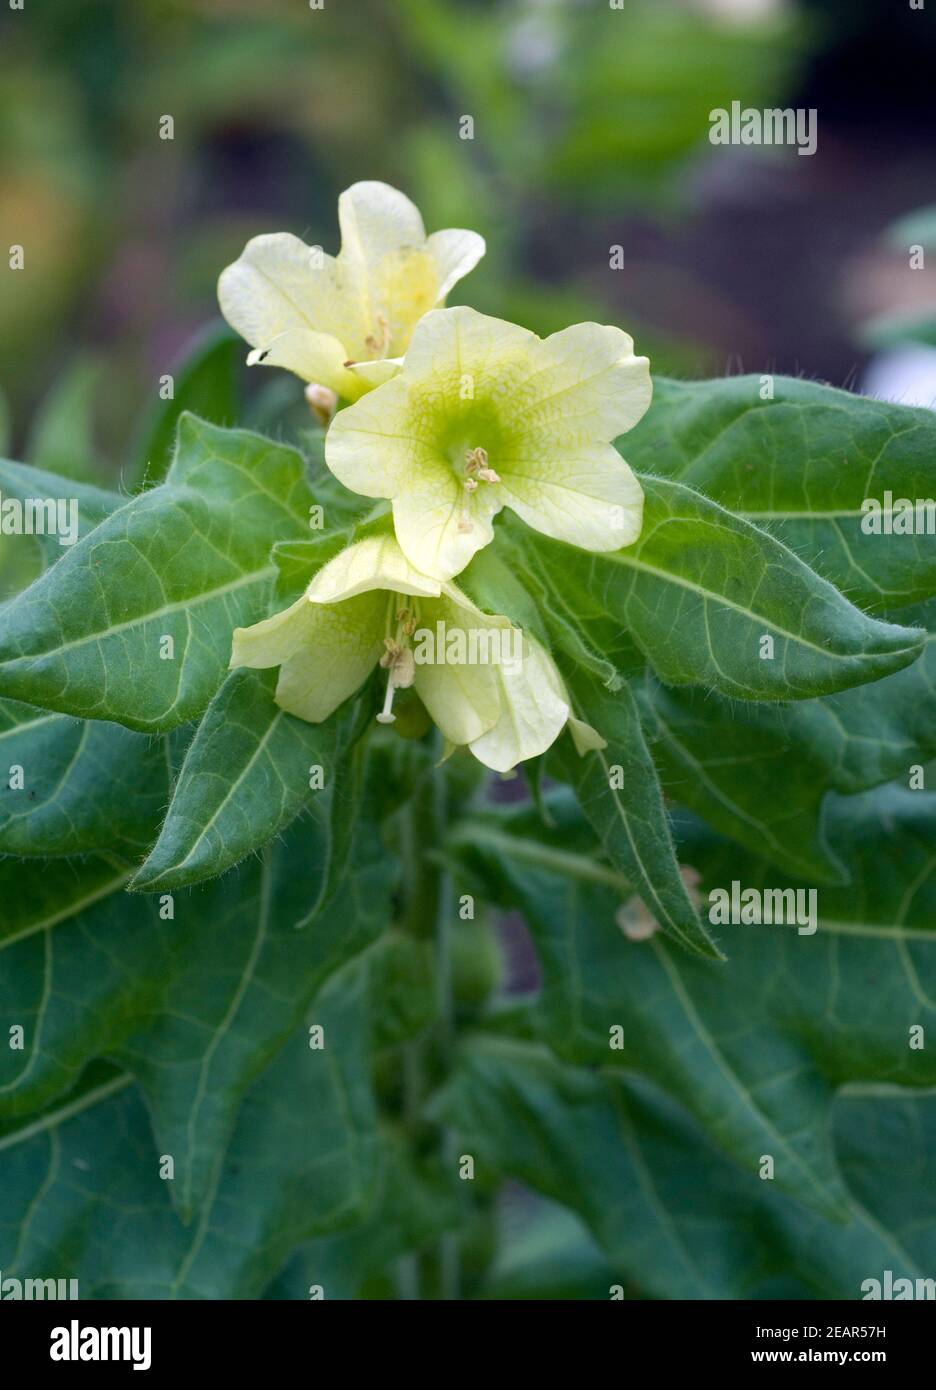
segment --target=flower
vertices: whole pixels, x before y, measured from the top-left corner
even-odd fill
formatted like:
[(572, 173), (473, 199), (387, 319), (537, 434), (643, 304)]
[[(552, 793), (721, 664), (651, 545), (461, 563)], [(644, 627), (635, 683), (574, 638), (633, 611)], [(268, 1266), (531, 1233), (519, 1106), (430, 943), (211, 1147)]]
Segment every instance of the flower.
[(651, 399), (648, 359), (634, 356), (632, 338), (617, 328), (583, 322), (542, 339), (521, 327), (461, 307), (427, 313), (415, 330), (400, 373), (337, 415), (326, 438), (326, 462), (339, 480), (352, 490), (370, 497), (391, 498), (396, 537), (412, 566), (442, 582), (456, 576), (493, 536), (492, 518), (506, 505), (543, 534), (592, 551), (613, 551), (633, 542), (641, 530), (643, 495), (638, 481), (610, 442), (639, 421)]
[(284, 232), (251, 238), (238, 260), (223, 270), (218, 283), (219, 304), (226, 321), (254, 347), (246, 361), (287, 368), (308, 382), (327, 387), (351, 401), (398, 369), (398, 359), (408, 346), (414, 326), (426, 312), (442, 304), (453, 286), (476, 265), (486, 250), (483, 238), (471, 231), (450, 229), (427, 236), (419, 210), (400, 191), (380, 182), (358, 182), (341, 194), (337, 206), (343, 246), (336, 259)]
[[(480, 762), (497, 771), (508, 771), (518, 762), (547, 750), (567, 723), (580, 752), (606, 745), (594, 729), (573, 717), (561, 676), (546, 651), (502, 616), (485, 614), (452, 584), (441, 584), (413, 570), (391, 534), (371, 535), (340, 552), (318, 572), (301, 598), (283, 611), (248, 628), (235, 629), (230, 667), (281, 668), (275, 698), (282, 709), (315, 724), (324, 720), (362, 684), (377, 664), (387, 671), (386, 696), (378, 720), (392, 723), (395, 691), (412, 685), (450, 746), (468, 745)], [(436, 647), (433, 660), (425, 660), (429, 635), (442, 634), (461, 651), (511, 648), (521, 656), (518, 662), (446, 660), (446, 651)]]

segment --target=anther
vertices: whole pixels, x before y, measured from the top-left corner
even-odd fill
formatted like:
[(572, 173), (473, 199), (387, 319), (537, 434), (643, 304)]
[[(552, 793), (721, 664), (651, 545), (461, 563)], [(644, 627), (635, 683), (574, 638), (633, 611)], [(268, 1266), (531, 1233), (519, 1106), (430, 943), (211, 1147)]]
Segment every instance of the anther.
[(488, 466), (488, 453), (483, 447), (477, 447), (465, 452), (465, 471), (471, 481), (478, 480), (491, 483), (496, 483), (501, 481), (496, 471)]

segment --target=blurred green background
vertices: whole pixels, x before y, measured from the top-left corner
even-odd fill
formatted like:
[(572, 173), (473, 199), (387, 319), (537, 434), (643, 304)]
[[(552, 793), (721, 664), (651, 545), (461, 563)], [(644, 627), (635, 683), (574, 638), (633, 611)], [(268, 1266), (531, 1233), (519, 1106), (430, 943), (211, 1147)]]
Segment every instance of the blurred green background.
[[(689, 376), (775, 369), (852, 383), (869, 355), (857, 331), (864, 320), (905, 310), (932, 277), (908, 276), (905, 255), (883, 236), (894, 219), (935, 198), (936, 164), (929, 83), (935, 54), (932, 13), (865, 0), (330, 0), (317, 10), (303, 0), (73, 0), (27, 3), (0, 17), (0, 223), (3, 246), (24, 245), (25, 270), (3, 270), (0, 327), (3, 450), (72, 475), (126, 477), (159, 428), (158, 378), (213, 343), (217, 273), (256, 232), (289, 230), (337, 251), (336, 197), (357, 178), (381, 178), (402, 188), (420, 205), (429, 230), (464, 224), (487, 236), (488, 256), (454, 296), (545, 333), (584, 317), (617, 323), (631, 331), (657, 372)], [(819, 152), (710, 146), (708, 112), (734, 100), (746, 105), (805, 105), (819, 108)], [(298, 381), (258, 370), (251, 373), (252, 422), (272, 429), (302, 402)], [(159, 138), (162, 116), (174, 118), (174, 140)], [(459, 138), (464, 115), (474, 118), (474, 139)], [(614, 245), (622, 247), (622, 268), (608, 265)]]

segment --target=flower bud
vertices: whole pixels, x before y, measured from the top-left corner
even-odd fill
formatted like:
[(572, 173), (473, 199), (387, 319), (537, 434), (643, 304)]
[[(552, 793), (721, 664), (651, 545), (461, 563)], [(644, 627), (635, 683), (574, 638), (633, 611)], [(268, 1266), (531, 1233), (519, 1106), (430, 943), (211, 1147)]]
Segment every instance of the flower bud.
[(323, 427), (327, 427), (334, 415), (337, 405), (337, 395), (331, 388), (315, 383), (311, 383), (305, 387), (304, 394), (312, 413)]

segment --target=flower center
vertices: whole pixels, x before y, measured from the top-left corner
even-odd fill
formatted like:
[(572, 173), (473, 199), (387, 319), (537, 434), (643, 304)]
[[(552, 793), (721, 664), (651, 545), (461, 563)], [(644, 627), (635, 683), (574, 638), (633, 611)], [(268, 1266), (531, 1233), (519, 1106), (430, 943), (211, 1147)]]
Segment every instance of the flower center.
[(464, 457), (464, 480), (462, 485), (464, 493), (461, 512), (458, 523), (458, 531), (469, 532), (474, 528), (470, 516), (470, 500), (480, 483), (496, 484), (502, 480), (494, 469), (489, 466), (487, 451), (482, 447), (475, 447), (466, 451)]
[(398, 595), (392, 595), (392, 601), (388, 616), (388, 630), (393, 624), (390, 620), (390, 614), (395, 614), (395, 633), (392, 637), (389, 632), (383, 639), (385, 650), (378, 664), (389, 672), (383, 709), (376, 715), (378, 722), (389, 724), (396, 720), (391, 708), (396, 690), (408, 688), (413, 684), (415, 673), (415, 659), (409, 640), (416, 629), (418, 618), (415, 604), (410, 599), (409, 604)]

